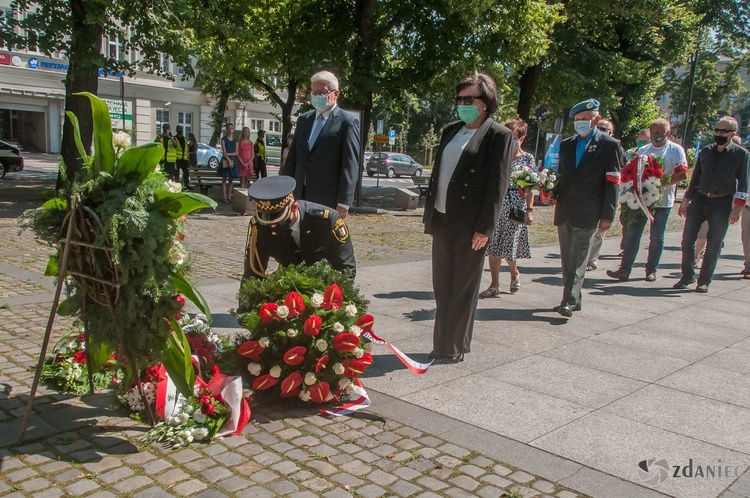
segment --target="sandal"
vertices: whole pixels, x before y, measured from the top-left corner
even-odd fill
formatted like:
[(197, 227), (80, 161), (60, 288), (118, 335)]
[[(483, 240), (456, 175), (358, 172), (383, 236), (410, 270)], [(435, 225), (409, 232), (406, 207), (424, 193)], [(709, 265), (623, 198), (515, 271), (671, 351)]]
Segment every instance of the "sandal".
[(495, 297), (499, 296), (501, 292), (500, 292), (499, 288), (489, 287), (489, 288), (483, 291), (479, 294), (479, 298), (484, 298)]
[(510, 288), (510, 292), (513, 293), (517, 292), (520, 288), (521, 282), (520, 277), (520, 273), (516, 278), (511, 281)]

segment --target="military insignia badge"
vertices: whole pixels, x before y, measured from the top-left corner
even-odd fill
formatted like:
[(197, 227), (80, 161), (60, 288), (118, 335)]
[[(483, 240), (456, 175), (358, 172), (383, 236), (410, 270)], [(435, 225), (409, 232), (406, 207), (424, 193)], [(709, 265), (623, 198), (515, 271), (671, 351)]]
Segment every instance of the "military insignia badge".
[(348, 229), (343, 219), (338, 219), (335, 223), (333, 230), (333, 234), (338, 241), (343, 244), (348, 240), (349, 236)]

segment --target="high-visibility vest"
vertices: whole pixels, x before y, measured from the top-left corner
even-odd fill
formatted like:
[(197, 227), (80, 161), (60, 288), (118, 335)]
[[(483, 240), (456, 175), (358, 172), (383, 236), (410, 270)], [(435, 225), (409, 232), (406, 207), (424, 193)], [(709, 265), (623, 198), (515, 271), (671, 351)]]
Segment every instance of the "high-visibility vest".
[(177, 158), (177, 151), (175, 147), (171, 138), (163, 139), (162, 143), (166, 142), (165, 153), (165, 159), (167, 163), (175, 163)]
[(176, 137), (179, 146), (175, 150), (176, 160), (188, 159), (187, 144), (187, 140), (183, 137), (178, 136)]

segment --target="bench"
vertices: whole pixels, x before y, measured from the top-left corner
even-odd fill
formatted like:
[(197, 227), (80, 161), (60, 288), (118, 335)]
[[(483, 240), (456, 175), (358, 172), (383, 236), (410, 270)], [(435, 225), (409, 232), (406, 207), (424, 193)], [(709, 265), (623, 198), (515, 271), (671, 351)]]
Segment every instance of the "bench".
[(420, 199), (425, 196), (430, 180), (430, 176), (412, 176), (411, 179), (415, 186), (419, 188), (419, 197)]
[[(217, 176), (217, 170), (207, 167), (196, 167), (192, 166), (188, 168), (191, 186), (193, 186), (197, 183), (201, 193), (206, 195), (209, 189), (214, 186), (222, 186), (222, 177)], [(257, 174), (250, 177), (250, 183), (258, 179)], [(235, 179), (236, 184), (240, 179)]]

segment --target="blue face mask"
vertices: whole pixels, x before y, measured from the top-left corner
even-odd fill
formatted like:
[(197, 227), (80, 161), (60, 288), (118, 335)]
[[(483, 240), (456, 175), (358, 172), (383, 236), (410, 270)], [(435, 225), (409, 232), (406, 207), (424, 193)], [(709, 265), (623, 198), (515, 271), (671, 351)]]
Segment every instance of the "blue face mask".
[(315, 110), (322, 113), (329, 107), (328, 95), (312, 95), (311, 99), (311, 103)]
[(583, 137), (589, 134), (592, 130), (591, 126), (591, 122), (587, 120), (588, 121), (574, 121), (574, 128), (576, 132), (579, 136)]
[(480, 113), (476, 105), (457, 105), (457, 111), (459, 119), (465, 123), (470, 124), (476, 121), (479, 117)]

